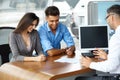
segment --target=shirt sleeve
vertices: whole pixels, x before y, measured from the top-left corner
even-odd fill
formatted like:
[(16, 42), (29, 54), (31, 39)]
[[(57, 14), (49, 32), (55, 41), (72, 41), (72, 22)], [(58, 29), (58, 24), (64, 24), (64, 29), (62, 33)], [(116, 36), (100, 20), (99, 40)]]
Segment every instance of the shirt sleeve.
[(120, 38), (115, 38), (117, 37), (113, 36), (110, 41), (109, 47), (109, 51), (108, 58), (106, 61), (98, 62), (93, 62), (90, 64), (90, 68), (100, 71), (107, 72), (116, 72), (114, 71), (120, 72), (118, 71), (120, 68), (120, 40), (119, 42)]
[(46, 30), (42, 27), (38, 29), (39, 34), (41, 41), (42, 47), (44, 51), (46, 54), (47, 55), (46, 51), (53, 48), (53, 47), (50, 41), (49, 40), (47, 35), (48, 35)]
[(69, 47), (75, 45), (74, 41), (69, 31), (65, 25), (64, 27), (64, 34), (63, 39), (67, 45), (67, 47)]
[(18, 46), (16, 40), (17, 40), (15, 34), (16, 33), (11, 33), (9, 37), (9, 43), (13, 56), (11, 60), (11, 62), (16, 61), (23, 61), (24, 60), (24, 56), (21, 56), (19, 52)]

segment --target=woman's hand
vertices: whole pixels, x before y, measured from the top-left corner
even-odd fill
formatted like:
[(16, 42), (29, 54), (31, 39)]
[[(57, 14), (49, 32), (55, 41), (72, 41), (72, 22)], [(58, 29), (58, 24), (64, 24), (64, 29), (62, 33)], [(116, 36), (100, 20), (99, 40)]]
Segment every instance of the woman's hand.
[(107, 54), (104, 50), (100, 49), (95, 49), (97, 50), (93, 51), (93, 53), (95, 56), (95, 58), (106, 60), (107, 58)]
[(42, 54), (38, 55), (40, 56), (35, 57), (35, 61), (46, 61), (46, 56)]

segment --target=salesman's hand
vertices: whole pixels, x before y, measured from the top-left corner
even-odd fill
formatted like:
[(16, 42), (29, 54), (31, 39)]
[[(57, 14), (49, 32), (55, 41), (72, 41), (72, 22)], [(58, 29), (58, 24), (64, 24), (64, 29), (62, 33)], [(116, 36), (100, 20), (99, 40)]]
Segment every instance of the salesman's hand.
[(94, 52), (93, 50), (93, 54), (96, 55), (95, 58), (106, 60), (107, 58), (107, 54), (104, 50), (100, 49), (97, 48)]
[(92, 59), (88, 57), (82, 57), (81, 61), (81, 65), (85, 67), (89, 67), (92, 61)]

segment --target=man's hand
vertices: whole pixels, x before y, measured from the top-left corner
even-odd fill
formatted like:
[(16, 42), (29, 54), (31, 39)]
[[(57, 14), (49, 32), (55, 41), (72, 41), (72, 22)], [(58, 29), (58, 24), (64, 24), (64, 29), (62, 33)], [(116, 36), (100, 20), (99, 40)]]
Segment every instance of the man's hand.
[(66, 54), (68, 55), (72, 55), (74, 53), (71, 51), (71, 47), (67, 49), (66, 50)]
[(69, 56), (73, 55), (75, 50), (75, 46), (72, 46), (66, 49), (66, 54)]

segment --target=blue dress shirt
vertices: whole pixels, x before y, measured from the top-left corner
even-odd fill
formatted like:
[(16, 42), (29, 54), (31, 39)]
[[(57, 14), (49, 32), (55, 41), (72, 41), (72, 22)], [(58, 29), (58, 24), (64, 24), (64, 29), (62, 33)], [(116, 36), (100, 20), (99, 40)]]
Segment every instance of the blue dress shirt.
[(68, 47), (73, 46), (75, 44), (73, 39), (69, 31), (66, 26), (60, 23), (59, 23), (57, 27), (56, 34), (53, 33), (49, 27), (48, 23), (46, 21), (46, 23), (39, 27), (38, 30), (40, 37), (41, 41), (40, 39), (42, 46), (43, 50), (45, 54), (45, 55), (49, 55), (45, 52), (48, 50), (53, 48), (60, 49), (61, 48), (60, 43), (62, 39), (64, 40), (67, 46)]

